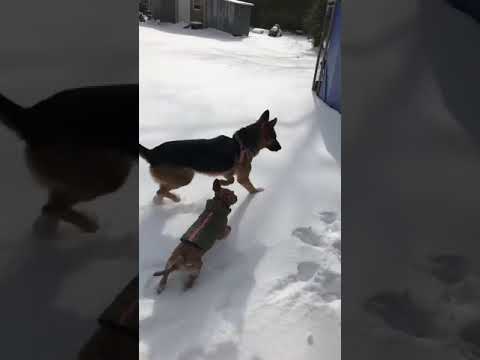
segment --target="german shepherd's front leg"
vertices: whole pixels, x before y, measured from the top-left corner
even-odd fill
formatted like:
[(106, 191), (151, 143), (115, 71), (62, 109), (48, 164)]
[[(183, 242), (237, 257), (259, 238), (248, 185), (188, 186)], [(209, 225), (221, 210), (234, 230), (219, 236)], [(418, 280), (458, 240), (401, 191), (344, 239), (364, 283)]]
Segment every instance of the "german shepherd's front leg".
[(252, 163), (248, 162), (240, 165), (237, 171), (237, 181), (248, 191), (252, 194), (260, 192), (264, 190), (265, 189), (259, 188), (255, 188), (255, 187), (251, 182), (249, 178), (249, 175), (251, 171), (251, 164)]

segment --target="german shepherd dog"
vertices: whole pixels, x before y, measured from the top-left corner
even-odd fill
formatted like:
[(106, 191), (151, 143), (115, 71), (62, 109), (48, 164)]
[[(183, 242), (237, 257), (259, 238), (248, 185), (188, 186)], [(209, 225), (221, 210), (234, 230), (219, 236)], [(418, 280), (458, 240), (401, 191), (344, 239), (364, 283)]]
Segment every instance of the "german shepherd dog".
[(210, 139), (183, 140), (166, 142), (152, 149), (148, 149), (139, 144), (140, 155), (150, 164), (150, 171), (152, 176), (160, 185), (157, 194), (160, 200), (166, 197), (176, 202), (180, 201), (179, 197), (170, 191), (187, 185), (191, 182), (196, 172), (214, 176), (223, 176), (226, 180), (220, 180), (220, 185), (228, 185), (233, 184), (235, 174), (238, 182), (250, 193), (255, 193), (263, 190), (254, 186), (249, 179), (253, 159), (262, 149), (266, 148), (271, 151), (279, 151), (281, 147), (274, 128), (278, 119), (269, 120), (269, 110), (265, 110), (256, 122), (235, 132), (233, 138), (223, 135)]
[(27, 165), (36, 181), (48, 190), (48, 200), (42, 209), (42, 214), (35, 224), (42, 226), (36, 230), (53, 231), (61, 220), (73, 224), (85, 232), (95, 232), (99, 227), (94, 220), (72, 207), (80, 202), (90, 201), (99, 196), (116, 191), (125, 181), (134, 162), (138, 160), (138, 85), (119, 85), (79, 88), (61, 92), (44, 100), (29, 108), (23, 108), (0, 94), (0, 119), (8, 127), (16, 132), (26, 143), (25, 153)]
[(180, 239), (180, 243), (174, 250), (168, 260), (164, 270), (154, 273), (154, 276), (163, 276), (157, 289), (157, 293), (161, 292), (165, 289), (169, 275), (176, 270), (188, 273), (188, 279), (184, 286), (185, 290), (191, 288), (194, 284), (199, 274), (203, 264), (202, 259), (203, 255), (214, 245), (216, 241), (227, 237), (230, 233), (231, 229), (228, 225), (228, 216), (231, 211), (230, 207), (237, 202), (237, 198), (233, 191), (221, 187), (220, 180), (216, 179), (213, 184), (214, 195), (213, 199), (207, 200), (205, 209), (194, 223)]

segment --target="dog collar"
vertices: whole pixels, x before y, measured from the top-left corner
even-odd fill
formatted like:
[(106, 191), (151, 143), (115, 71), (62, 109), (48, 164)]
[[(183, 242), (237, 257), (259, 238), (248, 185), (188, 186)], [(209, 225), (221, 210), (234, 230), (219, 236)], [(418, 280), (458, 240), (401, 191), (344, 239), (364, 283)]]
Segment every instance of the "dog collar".
[(187, 244), (196, 248), (200, 250), (205, 250), (201, 247), (196, 243), (187, 239), (183, 238), (181, 238), (180, 242)]
[(240, 153), (239, 157), (238, 162), (241, 163), (246, 159), (250, 160), (253, 159), (255, 152), (250, 149), (247, 146), (246, 147), (237, 132), (233, 138), (236, 140), (239, 145), (240, 149)]

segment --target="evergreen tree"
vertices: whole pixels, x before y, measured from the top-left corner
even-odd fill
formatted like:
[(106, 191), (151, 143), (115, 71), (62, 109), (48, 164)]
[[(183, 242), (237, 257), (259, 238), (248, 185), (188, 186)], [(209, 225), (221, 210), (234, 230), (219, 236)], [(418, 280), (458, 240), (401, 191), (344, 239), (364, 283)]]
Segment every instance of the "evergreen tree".
[(314, 42), (314, 46), (320, 45), (323, 39), (322, 40), (323, 33), (322, 35), (325, 19), (325, 14), (326, 10), (327, 0), (314, 0), (311, 7), (307, 13), (304, 20), (304, 27), (307, 33), (312, 37)]

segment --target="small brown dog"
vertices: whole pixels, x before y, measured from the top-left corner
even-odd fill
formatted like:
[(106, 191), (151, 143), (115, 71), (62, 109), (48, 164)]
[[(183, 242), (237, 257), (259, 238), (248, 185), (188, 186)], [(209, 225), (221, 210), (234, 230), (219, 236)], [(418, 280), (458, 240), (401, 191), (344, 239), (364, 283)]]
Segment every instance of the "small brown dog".
[(174, 271), (183, 271), (188, 273), (188, 279), (183, 288), (186, 290), (192, 287), (199, 274), (203, 264), (202, 259), (203, 255), (212, 247), (217, 240), (222, 239), (228, 236), (231, 230), (230, 226), (227, 225), (228, 221), (228, 216), (231, 211), (230, 207), (237, 202), (237, 198), (233, 191), (222, 187), (220, 182), (217, 178), (213, 184), (213, 188), (215, 195), (213, 199), (207, 200), (205, 209), (194, 223), (180, 239), (181, 243), (176, 247), (168, 260), (164, 270), (154, 273), (154, 276), (163, 276), (157, 289), (157, 293), (161, 293), (165, 289), (169, 275)]

